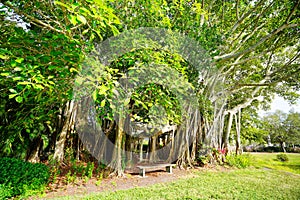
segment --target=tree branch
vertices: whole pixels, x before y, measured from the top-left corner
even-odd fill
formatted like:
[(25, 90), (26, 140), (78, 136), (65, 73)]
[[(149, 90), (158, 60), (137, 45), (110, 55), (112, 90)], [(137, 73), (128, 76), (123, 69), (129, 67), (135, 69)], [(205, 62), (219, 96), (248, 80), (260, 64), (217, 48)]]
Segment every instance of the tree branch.
[(229, 113), (233, 113), (234, 114), (238, 112), (239, 110), (247, 107), (251, 105), (251, 103), (255, 100), (260, 100), (260, 96), (256, 96), (259, 91), (262, 88), (259, 86), (257, 87), (252, 91), (251, 96), (250, 98), (246, 98), (246, 99), (243, 103), (239, 104), (236, 106), (232, 108), (225, 111), (225, 114)]
[(239, 0), (236, 0), (236, 17), (238, 21), (239, 19), (239, 11), (238, 7), (239, 3)]
[(261, 4), (265, 2), (265, 0), (260, 0), (253, 9), (250, 9), (247, 13), (243, 14), (239, 20), (238, 20), (230, 31), (230, 32), (234, 32), (242, 23), (245, 19), (253, 13)]
[(8, 7), (14, 10), (17, 14), (22, 15), (26, 17), (37, 24), (38, 24), (42, 27), (47, 28), (53, 31), (60, 33), (67, 34), (64, 31), (57, 29), (51, 26), (51, 25), (44, 22), (31, 16), (26, 13), (21, 11), (10, 4), (11, 3), (4, 2), (3, 4)]
[(240, 52), (233, 54), (232, 53), (219, 56), (215, 56), (214, 59), (220, 62), (223, 62), (229, 60), (229, 59), (238, 57), (242, 55), (244, 55), (255, 50), (256, 48), (257, 47), (263, 43), (267, 40), (281, 31), (287, 28), (290, 28), (299, 26), (299, 24), (285, 24), (279, 27), (279, 28), (275, 30), (271, 33), (261, 39), (255, 44), (244, 50)]
[(300, 2), (300, 0), (298, 0), (289, 14), (285, 22), (286, 24), (289, 23), (290, 20), (293, 14), (295, 13), (296, 9), (298, 6)]

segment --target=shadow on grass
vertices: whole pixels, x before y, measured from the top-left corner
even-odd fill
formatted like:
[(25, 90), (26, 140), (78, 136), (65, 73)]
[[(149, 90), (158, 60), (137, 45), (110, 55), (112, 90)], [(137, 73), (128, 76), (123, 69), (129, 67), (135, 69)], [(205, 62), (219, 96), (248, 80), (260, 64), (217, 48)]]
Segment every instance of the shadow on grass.
[(282, 166), (289, 168), (293, 170), (300, 170), (300, 165), (296, 164), (282, 164)]

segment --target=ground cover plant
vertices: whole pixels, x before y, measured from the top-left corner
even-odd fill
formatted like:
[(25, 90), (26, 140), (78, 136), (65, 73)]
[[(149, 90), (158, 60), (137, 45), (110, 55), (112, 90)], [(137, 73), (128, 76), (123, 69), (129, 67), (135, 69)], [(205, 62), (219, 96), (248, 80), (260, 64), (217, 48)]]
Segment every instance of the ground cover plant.
[(17, 159), (11, 158), (0, 158), (0, 199), (10, 198), (16, 196), (20, 197), (24, 197), (38, 193), (43, 192), (49, 180), (50, 173), (48, 167), (43, 164), (39, 163), (34, 164), (32, 163), (22, 161)]
[(229, 166), (233, 166), (239, 168), (248, 168), (246, 167), (250, 166), (250, 161), (252, 157), (248, 154), (234, 155), (236, 154), (231, 154), (226, 156), (226, 162)]

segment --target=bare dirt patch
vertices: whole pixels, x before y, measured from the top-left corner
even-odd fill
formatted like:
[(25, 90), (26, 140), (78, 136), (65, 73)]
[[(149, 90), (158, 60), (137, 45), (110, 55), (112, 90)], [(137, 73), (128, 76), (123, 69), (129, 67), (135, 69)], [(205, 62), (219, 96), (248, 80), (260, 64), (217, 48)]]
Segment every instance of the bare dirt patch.
[[(174, 168), (172, 174), (167, 173), (165, 170), (154, 170), (150, 172), (146, 172), (146, 178), (141, 177), (138, 173), (138, 169), (125, 171), (125, 177), (119, 178), (115, 177), (105, 178), (100, 182), (96, 178), (92, 178), (86, 182), (79, 179), (72, 184), (51, 186), (51, 190), (46, 191), (46, 193), (41, 199), (48, 199), (66, 196), (79, 195), (84, 195), (101, 192), (108, 191), (124, 190), (137, 187), (143, 187), (159, 183), (164, 183), (171, 182), (177, 180), (181, 178), (190, 178), (196, 176), (194, 173), (196, 171), (200, 171), (210, 169), (215, 170), (221, 170), (215, 168), (215, 166), (208, 166), (204, 167), (196, 167), (192, 169), (182, 169)], [(40, 198), (31, 198), (34, 199), (38, 199)], [(220, 169), (225, 170), (227, 169)]]

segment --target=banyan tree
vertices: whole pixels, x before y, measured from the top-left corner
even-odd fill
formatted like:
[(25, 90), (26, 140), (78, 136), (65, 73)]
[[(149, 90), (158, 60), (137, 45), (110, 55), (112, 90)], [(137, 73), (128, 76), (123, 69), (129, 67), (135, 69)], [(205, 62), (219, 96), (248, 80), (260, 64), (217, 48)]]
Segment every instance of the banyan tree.
[[(1, 141), (1, 156), (14, 156), (37, 162), (41, 158), (49, 159), (53, 153), (53, 159), (62, 163), (66, 149), (72, 149), (78, 160), (83, 149), (87, 149), (98, 160), (112, 167), (118, 175), (122, 175), (123, 168), (146, 159), (150, 162), (164, 161), (177, 163), (181, 167), (192, 166), (198, 154), (207, 154), (212, 148), (229, 149), (235, 146), (235, 152), (239, 154), (241, 146), (243, 110), (250, 107), (254, 111), (271, 101), (272, 95), (278, 94), (293, 101), (298, 95), (295, 91), (299, 90), (299, 0), (243, 1), (148, 1), (76, 1), (76, 3), (55, 1), (16, 1), (12, 0), (1, 3), (3, 8), (0, 22), (2, 29), (0, 55), (1, 75)], [(19, 27), (20, 23), (24, 23), (25, 28)], [(19, 20), (14, 23), (13, 17)]]

